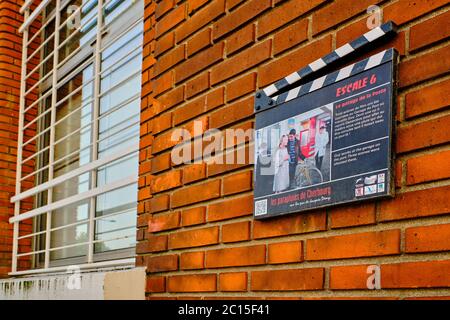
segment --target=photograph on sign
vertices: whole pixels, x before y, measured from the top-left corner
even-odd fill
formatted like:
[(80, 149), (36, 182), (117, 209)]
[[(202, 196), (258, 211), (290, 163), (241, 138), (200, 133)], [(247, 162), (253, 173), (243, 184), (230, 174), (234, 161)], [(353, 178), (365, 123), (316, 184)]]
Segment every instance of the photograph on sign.
[(255, 188), (254, 193), (255, 217), (262, 218), (293, 212), (298, 212), (343, 203), (392, 195), (392, 149), (391, 144), (393, 121), (394, 62), (395, 51), (391, 49), (383, 52), (372, 58), (366, 59), (274, 98), (278, 102), (273, 107), (258, 113), (256, 117), (255, 150)]

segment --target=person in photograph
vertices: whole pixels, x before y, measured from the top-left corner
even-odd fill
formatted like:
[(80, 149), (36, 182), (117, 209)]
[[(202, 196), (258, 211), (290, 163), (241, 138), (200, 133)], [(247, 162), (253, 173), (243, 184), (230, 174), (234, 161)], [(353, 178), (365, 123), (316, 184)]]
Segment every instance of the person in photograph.
[(315, 157), (316, 167), (320, 170), (321, 170), (323, 161), (323, 158), (325, 154), (327, 144), (329, 143), (329, 136), (324, 125), (321, 125), (315, 139), (316, 153)]
[(264, 194), (268, 194), (272, 192), (273, 178), (273, 169), (271, 165), (271, 159), (268, 153), (267, 143), (262, 143), (259, 148), (259, 152), (257, 157), (256, 168), (256, 175), (258, 179), (261, 184), (261, 189)]
[(283, 135), (280, 140), (278, 147), (275, 153), (274, 160), (275, 173), (274, 177), (273, 190), (276, 194), (289, 188), (290, 183), (289, 172), (289, 162), (290, 156), (287, 149), (288, 141), (288, 137), (285, 135)]
[(299, 161), (303, 161), (305, 158), (301, 152), (300, 143), (299, 139), (297, 138), (298, 136), (295, 129), (291, 129), (288, 136), (288, 143), (287, 147), (289, 155), (289, 170), (290, 188), (294, 188), (295, 186), (295, 178), (296, 168)]

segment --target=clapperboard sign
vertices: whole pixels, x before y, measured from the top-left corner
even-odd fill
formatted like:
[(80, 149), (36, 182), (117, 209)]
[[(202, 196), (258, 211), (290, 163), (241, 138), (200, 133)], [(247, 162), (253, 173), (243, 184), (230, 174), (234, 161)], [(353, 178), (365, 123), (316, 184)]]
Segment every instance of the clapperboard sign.
[(256, 94), (255, 166), (254, 213), (255, 218), (266, 218), (288, 213), (299, 212), (338, 204), (382, 197), (392, 196), (394, 191), (392, 169), (392, 144), (397, 52), (393, 49), (384, 50), (368, 58), (293, 88), (294, 83), (339, 59), (367, 45), (390, 32), (395, 32), (395, 25), (387, 23), (367, 33), (361, 37), (261, 91)]

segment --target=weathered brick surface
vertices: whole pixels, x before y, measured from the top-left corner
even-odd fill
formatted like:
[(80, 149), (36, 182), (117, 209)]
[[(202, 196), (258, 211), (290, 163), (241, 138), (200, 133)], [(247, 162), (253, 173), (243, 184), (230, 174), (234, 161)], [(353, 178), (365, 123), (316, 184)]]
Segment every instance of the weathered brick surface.
[[(166, 0), (154, 2), (146, 0), (146, 33), (144, 50), (139, 195), (138, 261), (145, 261), (148, 266), (147, 294), (149, 299), (166, 298), (193, 298), (216, 299), (235, 292), (239, 298), (274, 297), (274, 292), (297, 291), (294, 297), (328, 299), (330, 290), (338, 292), (340, 298), (363, 299), (402, 299), (446, 296), (440, 290), (449, 286), (447, 256), (449, 249), (449, 156), (449, 58), (448, 7), (445, 0), (332, 1), (312, 0), (252, 1), (232, 0)], [(248, 155), (244, 164), (212, 163), (174, 165), (169, 157), (172, 147), (171, 134), (175, 128), (185, 128), (192, 133), (195, 119), (203, 122), (205, 130), (215, 128), (254, 128), (253, 93), (299, 69), (368, 31), (366, 8), (374, 4), (382, 6), (385, 20), (391, 19), (400, 26), (398, 35), (355, 57), (352, 62), (390, 47), (396, 48), (400, 55), (397, 113), (395, 182), (396, 194), (394, 198), (339, 206), (260, 221), (253, 219), (253, 174)], [(381, 265), (382, 290), (367, 291), (367, 265)], [(407, 293), (391, 293), (391, 289), (412, 289)], [(239, 147), (249, 152), (250, 145), (246, 142)], [(360, 290), (343, 296), (341, 290)], [(236, 150), (228, 150), (227, 155), (236, 154)], [(221, 153), (214, 159), (226, 159)]]

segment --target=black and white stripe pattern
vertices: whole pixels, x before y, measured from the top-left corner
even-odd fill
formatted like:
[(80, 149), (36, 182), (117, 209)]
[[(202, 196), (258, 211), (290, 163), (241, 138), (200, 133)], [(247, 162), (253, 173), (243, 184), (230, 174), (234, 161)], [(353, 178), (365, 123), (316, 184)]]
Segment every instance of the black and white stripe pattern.
[(278, 104), (286, 102), (312, 92), (321, 88), (342, 80), (349, 77), (387, 62), (394, 58), (394, 49), (388, 49), (356, 63), (343, 68), (335, 72), (329, 74), (310, 82), (274, 97), (271, 98)]
[[(331, 53), (313, 62), (299, 71), (293, 73), (281, 80), (263, 89), (263, 91), (267, 97), (272, 96), (289, 86), (297, 82), (301, 79), (317, 71), (338, 60), (386, 35), (396, 31), (396, 27), (394, 23), (390, 21), (366, 33), (362, 36), (342, 46)], [(317, 86), (320, 83), (316, 83)]]

